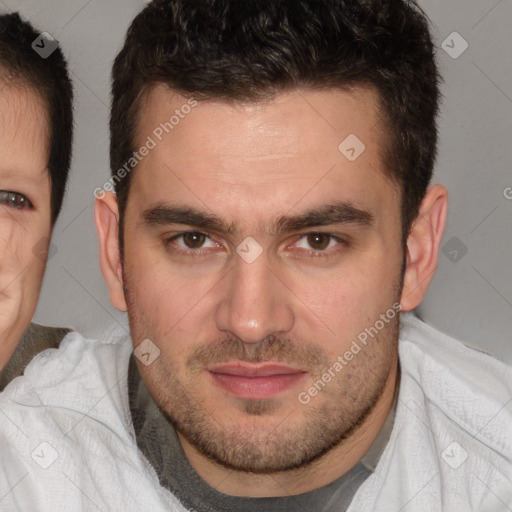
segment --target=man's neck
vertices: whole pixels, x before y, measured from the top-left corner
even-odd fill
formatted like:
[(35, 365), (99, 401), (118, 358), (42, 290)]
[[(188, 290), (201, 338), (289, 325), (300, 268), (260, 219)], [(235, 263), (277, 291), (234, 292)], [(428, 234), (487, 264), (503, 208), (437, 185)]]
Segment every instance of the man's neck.
[(232, 496), (261, 497), (275, 497), (301, 494), (327, 485), (347, 473), (362, 459), (374, 442), (383, 426), (392, 406), (395, 395), (398, 391), (397, 386), (398, 378), (398, 362), (395, 362), (389, 374), (384, 388), (377, 402), (368, 415), (355, 431), (342, 442), (316, 461), (304, 467), (295, 470), (265, 475), (240, 472), (227, 468), (214, 462), (202, 454), (178, 432), (178, 436), (183, 449), (191, 465), (203, 480), (218, 491)]

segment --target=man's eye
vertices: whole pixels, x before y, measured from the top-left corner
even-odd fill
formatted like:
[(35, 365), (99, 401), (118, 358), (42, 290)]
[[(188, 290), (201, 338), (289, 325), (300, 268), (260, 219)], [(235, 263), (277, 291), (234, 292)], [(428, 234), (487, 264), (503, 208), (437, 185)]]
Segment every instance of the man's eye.
[[(197, 255), (203, 254), (203, 249), (215, 248), (219, 246), (207, 234), (200, 232), (195, 232), (189, 231), (176, 234), (164, 241), (167, 248), (172, 250), (177, 253)], [(345, 248), (350, 244), (343, 239), (327, 233), (310, 233), (302, 236), (297, 243), (296, 241), (295, 247), (320, 255), (324, 252), (326, 257), (331, 251), (328, 250), (338, 247), (339, 251)]]
[(327, 233), (310, 233), (301, 237), (295, 245), (296, 247), (314, 252), (325, 252), (330, 249), (339, 245), (347, 246), (347, 243), (343, 239)]
[(29, 208), (33, 208), (31, 201), (22, 194), (16, 192), (0, 190), (0, 203), (2, 203), (17, 209), (22, 209), (26, 207)]
[[(169, 238), (165, 242), (168, 247), (172, 243), (179, 247), (179, 249), (191, 252), (194, 250), (218, 246), (210, 238), (207, 234), (199, 232), (183, 232), (175, 235)], [(205, 245), (208, 241), (210, 245)]]

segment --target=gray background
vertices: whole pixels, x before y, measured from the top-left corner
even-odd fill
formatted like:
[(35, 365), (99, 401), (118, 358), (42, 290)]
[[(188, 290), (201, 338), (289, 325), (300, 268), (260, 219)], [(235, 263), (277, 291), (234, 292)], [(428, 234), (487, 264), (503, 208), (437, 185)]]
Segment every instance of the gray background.
[[(442, 90), (444, 96), (440, 127), (440, 151), (434, 182), (445, 183), (451, 194), (448, 223), (438, 269), (425, 301), (419, 309), (420, 316), (439, 329), (512, 363), (512, 168), (512, 98), (512, 0), (424, 0), (419, 2), (431, 19), (439, 56), (438, 62), (445, 80)], [(110, 68), (130, 21), (146, 2), (138, 0), (0, 0), (0, 10), (18, 10), (43, 31), (47, 31), (60, 42), (69, 61), (76, 89), (76, 135), (71, 179), (63, 211), (54, 231), (54, 253), (49, 262), (35, 321), (49, 325), (73, 327), (92, 337), (114, 321), (127, 325), (126, 317), (112, 308), (99, 268), (97, 239), (93, 221), (93, 190), (104, 183), (109, 176), (108, 153), (108, 116)], [(452, 58), (462, 48), (460, 36), (450, 36), (456, 31), (470, 46), (459, 58)], [(445, 40), (452, 57), (445, 51), (442, 44)]]

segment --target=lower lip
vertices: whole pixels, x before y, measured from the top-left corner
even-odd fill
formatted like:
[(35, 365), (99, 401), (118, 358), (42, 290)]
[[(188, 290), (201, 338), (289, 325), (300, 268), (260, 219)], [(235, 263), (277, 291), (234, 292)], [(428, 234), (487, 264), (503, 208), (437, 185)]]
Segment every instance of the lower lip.
[(251, 377), (209, 372), (216, 384), (225, 390), (241, 398), (254, 399), (263, 399), (270, 398), (281, 392), (291, 388), (307, 375), (305, 373), (283, 374), (279, 374), (267, 376)]

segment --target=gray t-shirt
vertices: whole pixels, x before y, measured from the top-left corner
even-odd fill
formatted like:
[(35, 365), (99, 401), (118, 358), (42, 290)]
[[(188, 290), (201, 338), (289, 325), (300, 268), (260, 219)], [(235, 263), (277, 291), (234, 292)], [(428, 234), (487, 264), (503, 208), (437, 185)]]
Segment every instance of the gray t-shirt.
[(396, 408), (397, 392), (392, 408), (380, 433), (363, 459), (347, 473), (326, 486), (299, 495), (267, 498), (256, 498), (232, 496), (220, 492), (208, 485), (197, 473), (187, 459), (173, 425), (161, 412), (151, 397), (139, 373), (132, 353), (129, 368), (129, 390), (130, 406), (138, 447), (156, 471), (161, 485), (171, 492), (190, 510), (198, 512), (286, 512), (290, 511), (341, 512), (346, 511), (359, 487), (372, 473), (388, 441), (392, 427)]

